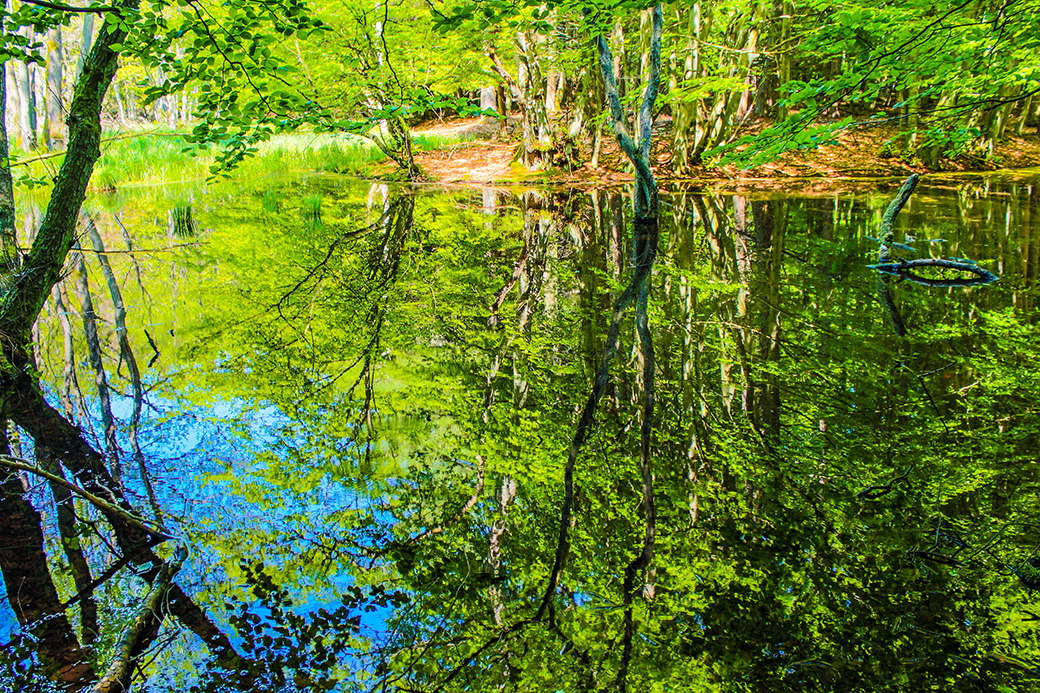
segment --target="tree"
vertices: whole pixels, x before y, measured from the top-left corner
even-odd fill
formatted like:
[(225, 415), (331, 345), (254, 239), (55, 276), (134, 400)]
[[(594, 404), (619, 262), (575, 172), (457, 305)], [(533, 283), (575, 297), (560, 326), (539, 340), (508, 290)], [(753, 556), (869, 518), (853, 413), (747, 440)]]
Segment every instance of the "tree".
[[(781, 54), (786, 56), (794, 36), (801, 38), (788, 79), (780, 80), (783, 110), (778, 121), (759, 135), (742, 138), (728, 158), (755, 166), (788, 149), (811, 148), (830, 141), (834, 132), (851, 127), (868, 127), (878, 123), (899, 122), (904, 134), (889, 146), (889, 151), (936, 167), (942, 159), (974, 151), (988, 158), (1017, 108), (1022, 119), (1029, 118), (1030, 99), (1037, 89), (1037, 14), (1023, 5), (1009, 13), (1003, 5), (969, 2), (945, 2), (927, 6), (880, 7), (872, 3), (844, 4), (838, 9), (826, 3), (810, 4), (795, 20)], [(831, 116), (839, 111), (846, 117), (836, 119)]]

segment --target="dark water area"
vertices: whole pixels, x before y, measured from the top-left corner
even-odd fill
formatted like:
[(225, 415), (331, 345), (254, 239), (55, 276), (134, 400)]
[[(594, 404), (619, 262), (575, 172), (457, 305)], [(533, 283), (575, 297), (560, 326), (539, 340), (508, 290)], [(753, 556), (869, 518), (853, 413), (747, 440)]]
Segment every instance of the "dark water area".
[[(974, 263), (999, 277), (985, 287), (928, 286), (877, 273), (880, 217), (903, 181), (817, 195), (662, 190), (661, 246), (648, 283), (646, 316), (653, 345), (652, 417), (646, 408), (648, 381), (633, 308), (621, 313), (618, 343), (591, 424), (577, 449), (574, 440), (603, 358), (615, 301), (632, 276), (631, 201), (626, 189), (414, 189), (323, 177), (232, 187), (140, 191), (87, 202), (126, 304), (127, 335), (142, 369), (145, 404), (138, 436), (157, 502), (151, 504), (127, 442), (133, 401), (98, 252), (84, 251), (123, 458), (125, 487), (143, 517), (161, 515), (190, 552), (178, 581), (241, 656), (230, 667), (177, 618), (167, 618), (139, 679), (140, 690), (534, 691), (1035, 690), (1040, 684), (1040, 540), (1037, 496), (1040, 423), (1040, 336), (1037, 325), (1040, 177), (1008, 176), (924, 179), (896, 220), (894, 257)], [(38, 359), (49, 398), (105, 448), (94, 374), (88, 366), (73, 272), (40, 319)], [(95, 648), (102, 662), (146, 587), (125, 569), (97, 588), (104, 633)], [(82, 505), (82, 542), (98, 575), (119, 558), (96, 534), (97, 512)], [(31, 498), (53, 525), (52, 499), (35, 486)], [(650, 455), (640, 455), (641, 428), (650, 421)], [(59, 593), (75, 594), (70, 577), (57, 569)], [(931, 280), (958, 280), (962, 274), (937, 266)], [(47, 526), (54, 562), (61, 563), (54, 526)], [(32, 654), (12, 647), (7, 663)]]

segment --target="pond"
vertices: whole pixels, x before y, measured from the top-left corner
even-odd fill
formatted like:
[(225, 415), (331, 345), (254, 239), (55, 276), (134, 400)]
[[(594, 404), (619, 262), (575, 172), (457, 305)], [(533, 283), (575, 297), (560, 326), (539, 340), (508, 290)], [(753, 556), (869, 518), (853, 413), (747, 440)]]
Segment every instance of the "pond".
[[(178, 538), (155, 549), (168, 558), (179, 541), (190, 551), (176, 582), (200, 609), (167, 617), (143, 670), (142, 690), (541, 691), (618, 690), (1026, 690), (1040, 678), (1037, 464), (1040, 451), (1040, 335), (1037, 328), (1040, 173), (981, 178), (927, 177), (896, 218), (893, 257), (973, 262), (999, 277), (991, 284), (966, 287), (921, 284), (877, 272), (880, 218), (903, 181), (886, 180), (820, 193), (784, 194), (663, 188), (660, 246), (644, 305), (650, 340), (638, 336), (639, 296), (618, 317), (616, 350), (610, 330), (614, 304), (632, 276), (631, 201), (627, 189), (413, 189), (325, 176), (142, 189), (92, 197), (85, 206), (98, 237), (83, 236), (84, 275), (76, 261), (38, 323), (38, 361), (49, 400), (92, 435), (140, 514)], [(95, 578), (116, 567), (95, 590), (102, 662), (147, 589), (101, 531), (98, 511), (82, 504), (73, 523)], [(62, 565), (56, 514), (48, 487), (35, 485), (31, 498), (46, 514), (50, 555)], [(3, 675), (14, 682), (32, 679), (12, 668), (17, 659), (32, 670), (32, 642), (13, 638)], [(63, 600), (78, 593), (73, 570), (54, 570)], [(88, 291), (99, 337), (93, 349), (81, 315)], [(100, 371), (113, 421), (105, 420)], [(17, 631), (8, 609), (4, 640)], [(941, 268), (931, 279), (960, 279)], [(141, 377), (136, 397), (131, 356)]]

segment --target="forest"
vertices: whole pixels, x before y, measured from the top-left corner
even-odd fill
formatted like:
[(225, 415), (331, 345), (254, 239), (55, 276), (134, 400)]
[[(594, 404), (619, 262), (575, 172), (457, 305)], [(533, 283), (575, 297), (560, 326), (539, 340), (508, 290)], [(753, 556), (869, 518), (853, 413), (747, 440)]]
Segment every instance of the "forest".
[[(0, 569), (0, 686), (17, 691), (537, 691), (1034, 690), (1040, 675), (1037, 455), (1040, 433), (1036, 265), (1040, 260), (1040, 191), (1035, 171), (993, 171), (1028, 160), (1040, 123), (1040, 5), (1036, 2), (649, 2), (182, 0), (176, 2), (8, 0), (0, 19)], [(842, 156), (850, 137), (866, 138), (871, 160), (896, 160), (911, 176), (826, 181), (825, 193), (742, 189), (739, 178), (787, 156)], [(433, 163), (496, 146), (515, 178), (479, 187), (437, 185)], [(479, 123), (480, 140), (429, 141), (425, 127), (444, 122)]]

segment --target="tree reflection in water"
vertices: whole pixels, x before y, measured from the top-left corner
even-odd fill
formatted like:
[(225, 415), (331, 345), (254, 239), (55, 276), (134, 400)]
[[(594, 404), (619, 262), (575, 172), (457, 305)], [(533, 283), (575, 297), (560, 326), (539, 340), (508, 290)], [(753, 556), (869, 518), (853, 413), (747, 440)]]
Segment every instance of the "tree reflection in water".
[[(569, 546), (550, 615), (540, 613), (553, 571), (568, 450), (606, 344), (612, 305), (632, 276), (628, 195), (617, 190), (431, 193), (377, 187), (364, 191), (320, 181), (282, 189), (283, 209), (321, 194), (322, 217), (310, 222), (262, 209), (260, 196), (217, 197), (194, 208), (199, 244), (170, 255), (134, 256), (144, 280), (123, 281), (129, 332), (139, 353), (163, 355), (143, 376), (154, 418), (140, 433), (167, 525), (194, 547), (177, 580), (232, 638), (243, 677), (214, 673), (194, 654), (196, 637), (167, 622), (146, 672), (154, 689), (347, 690), (611, 690), (623, 658), (626, 571), (643, 548), (644, 524), (640, 453), (642, 355), (633, 317), (622, 320), (617, 357), (574, 471)], [(648, 308), (656, 356), (656, 408), (651, 440), (657, 518), (653, 560), (637, 576), (628, 685), (630, 690), (994, 690), (1030, 687), (1040, 675), (1036, 620), (1036, 471), (1040, 343), (1036, 331), (1037, 195), (1030, 180), (921, 186), (894, 222), (895, 242), (909, 232), (935, 257), (969, 257), (1002, 278), (991, 286), (937, 289), (906, 283), (892, 288), (906, 336), (894, 334), (875, 294), (878, 228), (894, 189), (810, 197), (706, 194), (677, 189), (662, 195), (660, 253), (649, 280)], [(118, 571), (98, 589), (101, 661), (140, 591), (136, 577)], [(96, 510), (78, 505), (83, 545), (97, 575), (118, 559), (94, 533)], [(42, 362), (61, 364), (62, 326), (41, 323)], [(148, 211), (127, 211), (119, 218), (148, 244)], [(112, 214), (98, 214), (100, 234), (119, 239)], [(116, 277), (130, 277), (131, 258), (112, 258)], [(75, 593), (71, 577), (56, 580), (63, 600)], [(54, 566), (66, 559), (47, 544)], [(79, 623), (79, 601), (67, 611)]]

